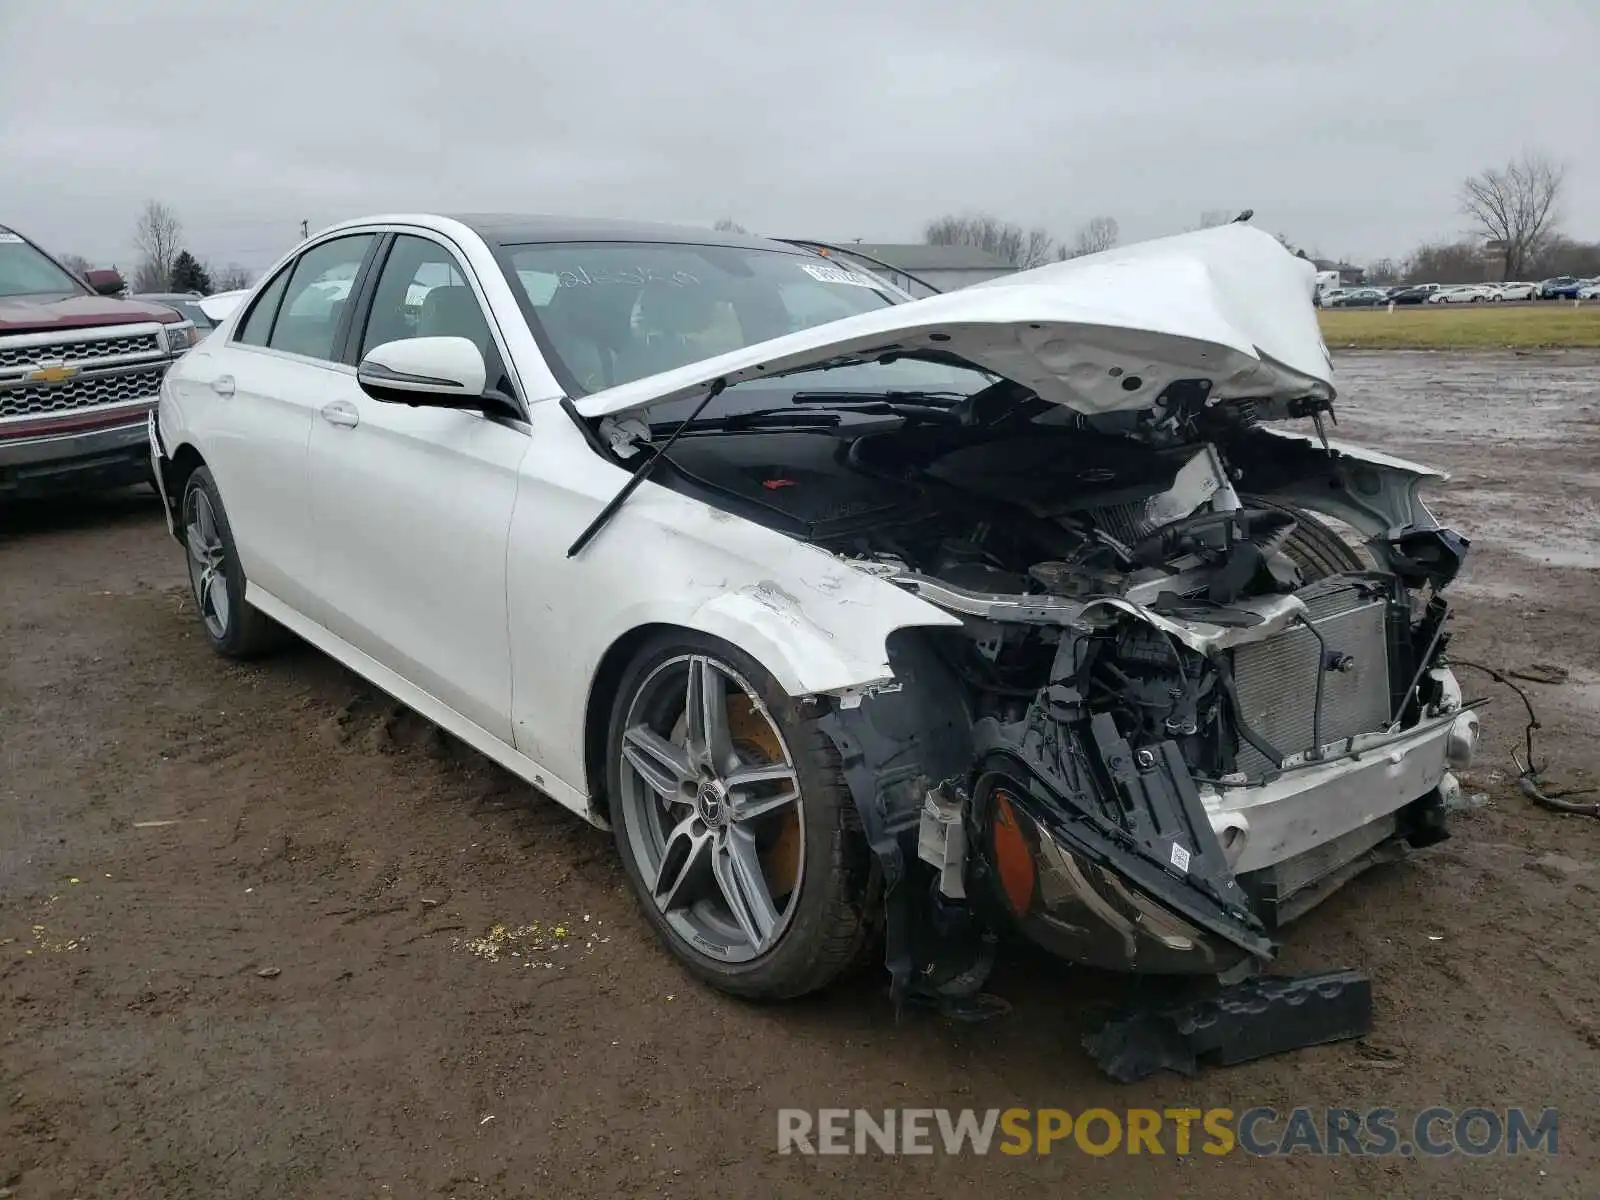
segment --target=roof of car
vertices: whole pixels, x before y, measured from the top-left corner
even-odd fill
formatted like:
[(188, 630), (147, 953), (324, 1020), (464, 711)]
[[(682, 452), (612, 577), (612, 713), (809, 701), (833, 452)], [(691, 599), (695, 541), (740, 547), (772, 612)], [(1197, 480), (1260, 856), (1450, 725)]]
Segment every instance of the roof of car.
[(682, 243), (782, 250), (791, 253), (803, 253), (792, 246), (747, 234), (694, 226), (624, 220), (520, 214), (441, 214), (468, 226), (492, 245), (510, 245), (545, 242), (604, 241)]

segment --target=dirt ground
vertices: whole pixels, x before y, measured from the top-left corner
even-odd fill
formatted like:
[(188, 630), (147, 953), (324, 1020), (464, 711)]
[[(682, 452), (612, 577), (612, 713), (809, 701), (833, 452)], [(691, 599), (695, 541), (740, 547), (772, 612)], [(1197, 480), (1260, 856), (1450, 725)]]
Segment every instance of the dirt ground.
[[(182, 561), (149, 497), (130, 492), (79, 503), (0, 509), (0, 1194), (22, 1197), (958, 1196), (1279, 1197), (1292, 1187), (1323, 1196), (1594, 1196), (1600, 1193), (1600, 950), (1593, 920), (1600, 877), (1600, 822), (1532, 810), (1509, 783), (1508, 756), (1523, 728), (1515, 698), (1469, 671), (1468, 695), (1492, 694), (1485, 754), (1466, 791), (1487, 796), (1444, 845), (1364, 876), (1286, 933), (1285, 968), (1360, 967), (1373, 975), (1378, 1016), (1372, 1037), (1225, 1070), (1119, 1087), (1100, 1078), (1078, 1046), (1127, 984), (1018, 953), (1003, 961), (992, 987), (1016, 1006), (1011, 1016), (973, 1027), (891, 1010), (875, 977), (786, 1008), (756, 1008), (697, 988), (657, 949), (626, 888), (609, 840), (304, 647), (255, 666), (226, 665), (206, 649), (185, 591)], [(1559, 776), (1600, 770), (1600, 354), (1533, 355), (1392, 354), (1342, 357), (1340, 435), (1439, 464), (1456, 473), (1433, 507), (1475, 540), (1459, 599), (1456, 652), (1503, 668), (1553, 662), (1572, 673), (1565, 686), (1529, 684)], [(1380, 1104), (1413, 1113), (1429, 1105), (1560, 1108), (1560, 1154), (1447, 1160), (1109, 1156), (806, 1158), (775, 1153), (779, 1107), (1276, 1107)]]

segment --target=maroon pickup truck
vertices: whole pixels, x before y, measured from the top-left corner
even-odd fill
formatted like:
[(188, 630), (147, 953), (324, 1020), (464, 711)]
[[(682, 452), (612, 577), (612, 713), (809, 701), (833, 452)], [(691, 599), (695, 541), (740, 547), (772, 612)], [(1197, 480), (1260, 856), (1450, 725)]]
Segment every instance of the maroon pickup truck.
[(169, 307), (117, 298), (125, 286), (116, 271), (89, 271), (82, 280), (26, 238), (0, 225), (0, 499), (66, 489), (83, 490), (136, 483), (150, 478), (146, 424), (168, 365), (198, 340), (194, 325)]

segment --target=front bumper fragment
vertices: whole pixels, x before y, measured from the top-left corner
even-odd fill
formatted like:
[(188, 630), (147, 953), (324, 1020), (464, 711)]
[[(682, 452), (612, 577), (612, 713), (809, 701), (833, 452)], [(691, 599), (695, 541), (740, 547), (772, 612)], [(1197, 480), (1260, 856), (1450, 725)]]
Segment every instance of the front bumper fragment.
[(147, 443), (151, 470), (162, 504), (163, 513), (170, 537), (178, 538), (173, 501), (169, 492), (168, 475), (171, 464), (165, 453), (160, 434), (158, 409), (153, 409), (149, 412), (146, 428)]
[(1232, 1065), (1304, 1047), (1365, 1036), (1372, 1028), (1372, 996), (1369, 978), (1355, 970), (1340, 970), (1299, 977), (1260, 977), (1227, 987), (1208, 997), (1190, 1002), (1135, 1010), (1083, 1039), (1085, 1048), (1100, 1067), (1117, 1082), (1136, 1082), (1164, 1069), (1192, 1077), (1200, 1065)]
[(1476, 738), (1462, 731), (1468, 726), (1475, 732), (1478, 718), (1471, 711), (1427, 719), (1415, 728), (1390, 737), (1363, 739), (1354, 752), (1327, 762), (1295, 768), (1264, 784), (1225, 788), (1202, 785), (1200, 792), (1212, 827), (1224, 841), (1233, 871), (1242, 874), (1272, 867), (1382, 819), (1435, 789), (1451, 766), (1469, 766)]

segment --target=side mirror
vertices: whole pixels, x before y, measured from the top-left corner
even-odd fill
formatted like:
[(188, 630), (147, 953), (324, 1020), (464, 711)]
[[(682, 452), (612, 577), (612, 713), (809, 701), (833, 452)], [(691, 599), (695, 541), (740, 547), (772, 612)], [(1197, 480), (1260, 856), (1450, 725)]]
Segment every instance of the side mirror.
[(126, 290), (126, 282), (116, 269), (91, 269), (84, 272), (84, 280), (96, 294), (103, 296), (116, 296)]
[(358, 384), (366, 394), (381, 402), (451, 408), (480, 408), (484, 405), (487, 376), (485, 359), (474, 343), (464, 337), (416, 337), (383, 343), (369, 351), (360, 362), (357, 374)]

